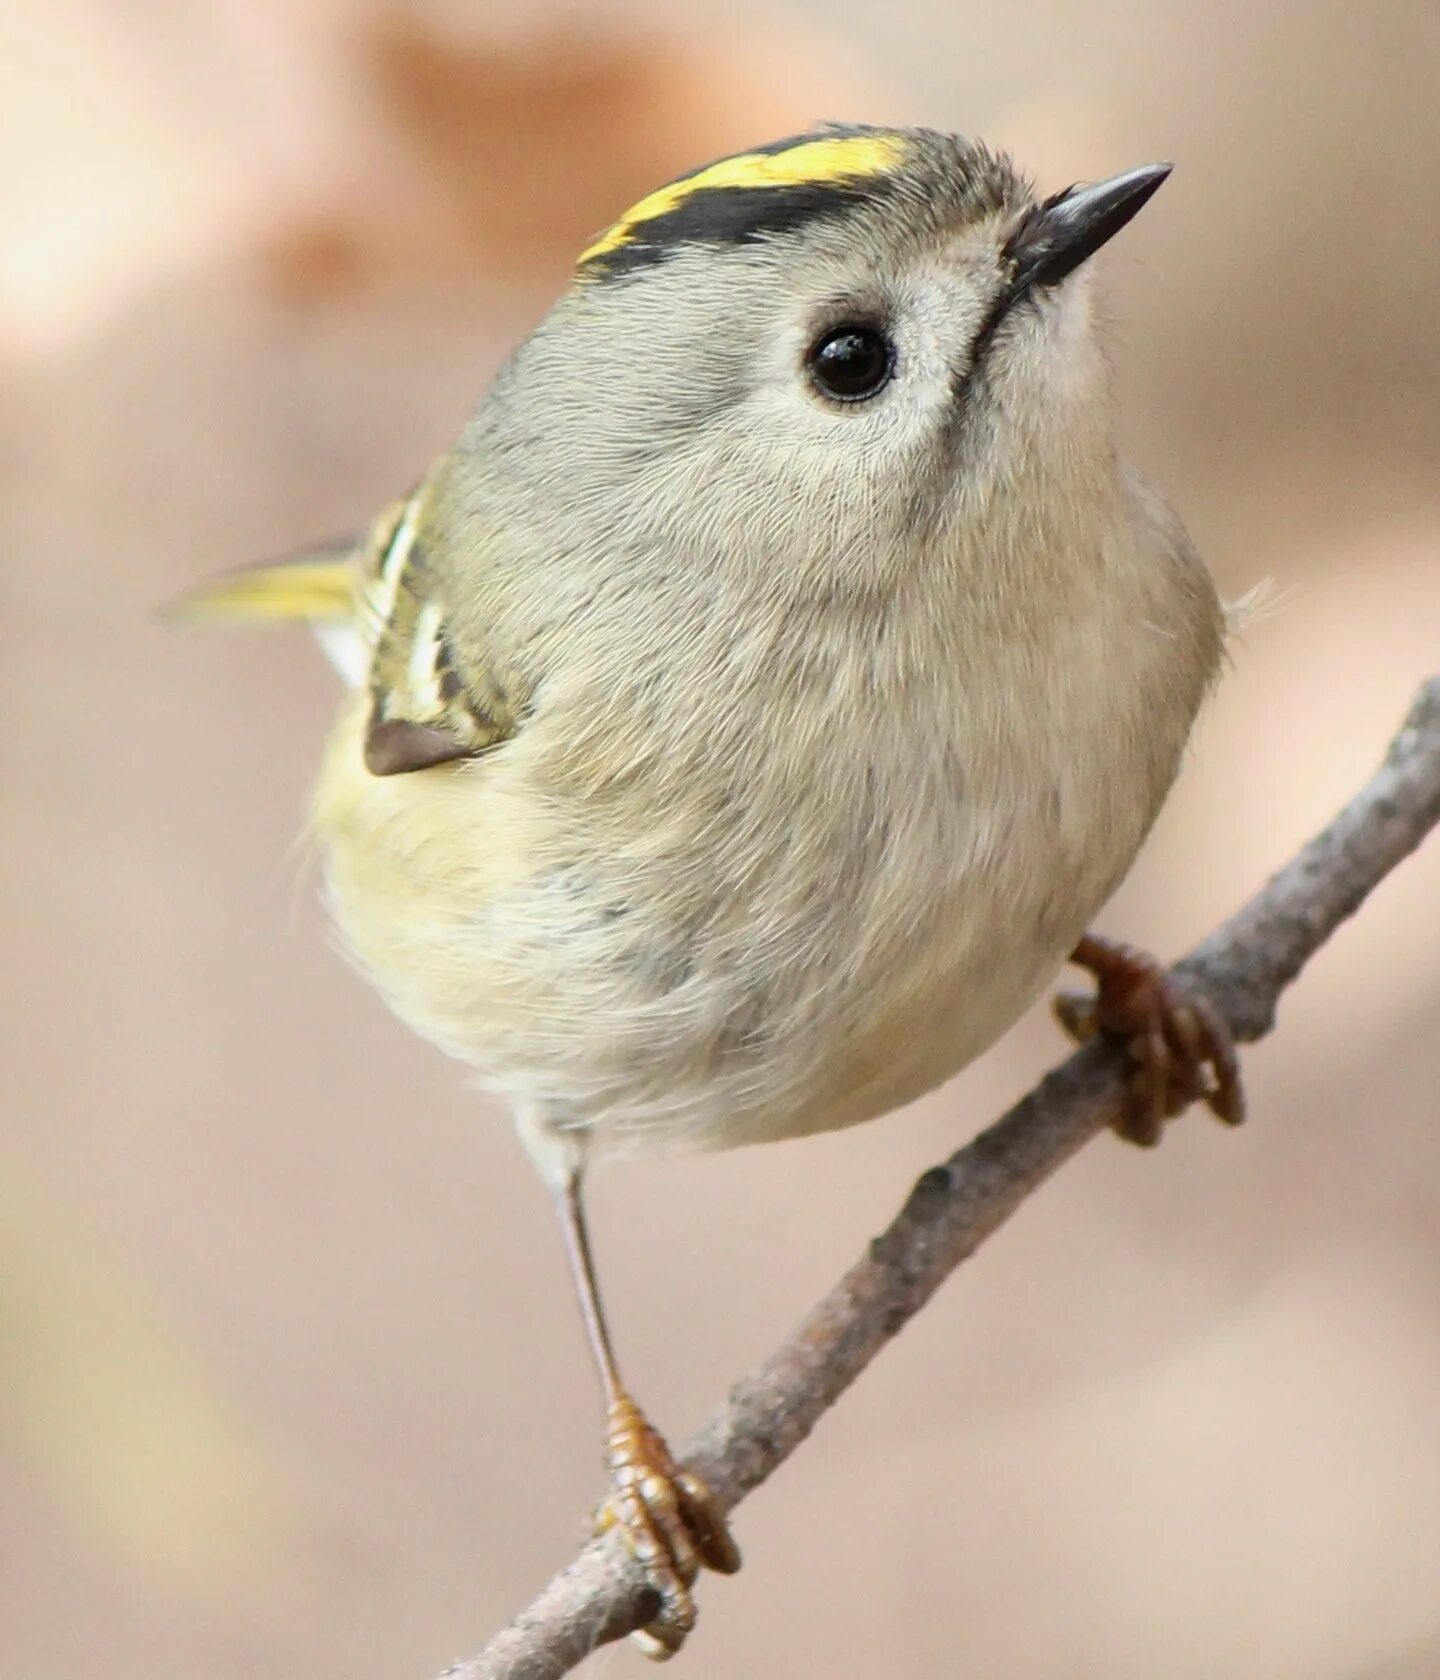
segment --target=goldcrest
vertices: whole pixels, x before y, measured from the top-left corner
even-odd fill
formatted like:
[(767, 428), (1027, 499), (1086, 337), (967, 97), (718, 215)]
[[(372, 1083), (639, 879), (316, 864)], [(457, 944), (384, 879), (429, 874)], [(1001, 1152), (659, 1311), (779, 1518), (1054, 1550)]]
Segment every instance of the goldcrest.
[(203, 614), (312, 620), (348, 685), (313, 800), (328, 901), (349, 950), (397, 1014), (504, 1100), (557, 1203), (605, 1392), (612, 1491), (599, 1522), (623, 1530), (660, 1594), (646, 1649), (668, 1656), (693, 1624), (696, 1569), (738, 1567), (738, 1552), (708, 1491), (674, 1462), (621, 1380), (599, 1302), (580, 1200), (583, 1175), (601, 1157), (649, 1149), (722, 1148), (850, 1125), (903, 1105), (963, 1068), (1031, 1005), (1072, 952), (1100, 976), (1099, 1001), (1082, 1024), (1140, 1036), (1149, 1078), (1127, 1132), (1143, 1142), (1195, 1094), (1233, 1121), (1241, 1105), (1229, 1044), (1214, 1019), (1176, 999), (1142, 957), (1085, 935), (1152, 825), (1222, 659), (1226, 614), (1177, 517), (1117, 457), (1110, 379), (1086, 260), (1129, 221), (1169, 173), (1161, 164), (1040, 199), (1007, 158), (961, 138), (925, 131), (832, 126), (723, 159), (660, 188), (588, 244), (564, 296), (506, 363), (451, 452), (351, 545), (222, 579), (193, 600)]

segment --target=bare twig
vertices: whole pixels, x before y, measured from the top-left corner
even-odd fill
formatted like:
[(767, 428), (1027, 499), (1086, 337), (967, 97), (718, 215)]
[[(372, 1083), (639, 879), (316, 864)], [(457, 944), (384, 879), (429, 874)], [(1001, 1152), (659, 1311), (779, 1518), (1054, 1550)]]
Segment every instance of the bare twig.
[[(728, 1510), (763, 1481), (800, 1445), (826, 1410), (953, 1271), (1056, 1169), (1119, 1114), (1124, 1059), (1112, 1046), (1095, 1043), (1074, 1054), (996, 1124), (918, 1180), (897, 1217), (766, 1363), (740, 1382), (683, 1453)], [(1328, 826), (1247, 903), (1178, 965), (1177, 973), (1213, 1000), (1239, 1040), (1254, 1041), (1272, 1029), (1278, 997), (1325, 940), (1440, 820), (1440, 682), (1439, 676), (1422, 689), (1380, 769)], [(591, 1542), (518, 1619), (475, 1657), (447, 1669), (448, 1680), (557, 1680), (601, 1644), (639, 1627), (654, 1613), (654, 1601), (621, 1545), (612, 1539)]]

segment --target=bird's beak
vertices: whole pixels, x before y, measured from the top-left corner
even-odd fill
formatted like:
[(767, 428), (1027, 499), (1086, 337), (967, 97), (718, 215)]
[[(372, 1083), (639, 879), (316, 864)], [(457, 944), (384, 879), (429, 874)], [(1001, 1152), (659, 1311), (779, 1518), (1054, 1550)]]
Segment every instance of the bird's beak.
[(1052, 285), (1065, 278), (1110, 240), (1132, 219), (1170, 174), (1172, 164), (1160, 163), (1137, 168), (1096, 184), (1071, 186), (1026, 213), (1007, 243), (1004, 253), (1012, 264), (1011, 297), (1032, 288)]

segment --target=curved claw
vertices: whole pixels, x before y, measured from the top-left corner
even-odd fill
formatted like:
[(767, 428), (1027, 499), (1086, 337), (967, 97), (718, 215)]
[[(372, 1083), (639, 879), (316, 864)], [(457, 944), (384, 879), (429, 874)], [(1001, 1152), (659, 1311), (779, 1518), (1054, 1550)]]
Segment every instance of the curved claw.
[(676, 1467), (667, 1446), (627, 1395), (612, 1402), (606, 1453), (614, 1485), (613, 1492), (596, 1514), (595, 1527), (600, 1534), (617, 1528), (661, 1601), (656, 1618), (632, 1636), (642, 1651), (653, 1660), (667, 1660), (682, 1647), (698, 1616), (691, 1587), (702, 1565), (721, 1573), (734, 1573), (740, 1566), (740, 1554), (723, 1515), (701, 1478)]
[(1088, 936), (1077, 947), (1071, 960), (1095, 973), (1099, 990), (1090, 998), (1063, 993), (1053, 1004), (1062, 1027), (1081, 1043), (1101, 1033), (1123, 1041), (1135, 1065), (1130, 1112), (1114, 1126), (1120, 1136), (1143, 1147), (1157, 1144), (1167, 1120), (1181, 1113), (1192, 1102), (1201, 1099), (1216, 1117), (1229, 1125), (1241, 1124), (1245, 1111), (1243, 1087), (1231, 1032), (1209, 1000), (1188, 990), (1153, 958), (1131, 947)]
[(1097, 998), (1094, 994), (1063, 992), (1054, 996), (1051, 1002), (1052, 1011), (1059, 1025), (1076, 1044), (1084, 1044), (1093, 1039), (1099, 1031)]
[(598, 1534), (617, 1527), (661, 1602), (655, 1618), (632, 1637), (653, 1660), (664, 1660), (678, 1651), (695, 1624), (698, 1612), (690, 1585), (699, 1569), (694, 1548), (680, 1520), (672, 1487), (653, 1484), (642, 1491), (640, 1486), (617, 1487), (596, 1515), (595, 1528)]
[(675, 1480), (681, 1498), (681, 1509), (703, 1564), (712, 1571), (729, 1575), (739, 1571), (742, 1561), (740, 1552), (723, 1514), (717, 1506), (707, 1485), (691, 1472), (681, 1470)]
[(1205, 1103), (1216, 1117), (1228, 1125), (1238, 1125), (1244, 1122), (1246, 1111), (1245, 1097), (1233, 1035), (1210, 1001), (1203, 996), (1193, 995), (1189, 1001), (1199, 1023), (1203, 1063), (1210, 1071), (1210, 1084), (1204, 1095)]

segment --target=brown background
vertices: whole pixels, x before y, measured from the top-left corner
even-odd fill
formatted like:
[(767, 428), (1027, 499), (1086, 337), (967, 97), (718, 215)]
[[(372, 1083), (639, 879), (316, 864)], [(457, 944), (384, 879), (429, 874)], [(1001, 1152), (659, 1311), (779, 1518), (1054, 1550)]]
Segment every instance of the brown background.
[[(0, 546), (5, 990), (0, 1158), (0, 1673), (31, 1680), (423, 1677), (479, 1643), (570, 1551), (598, 1485), (594, 1395), (544, 1200), (504, 1120), (390, 1019), (332, 952), (292, 845), (332, 690), (304, 637), (179, 636), (154, 622), (155, 604), (207, 572), (351, 525), (404, 485), (455, 429), (506, 346), (537, 317), (588, 235), (644, 189), (708, 156), (832, 116), (957, 126), (1011, 147), (1048, 187), (1170, 155), (1176, 178), (1107, 258), (1128, 449), (1184, 510), (1227, 590), (1274, 578), (1279, 604), (1249, 634), (1154, 840), (1103, 927), (1178, 951), (1316, 826), (1371, 764), (1416, 682), (1440, 663), (1440, 8), (1414, 0), (1207, 0), (721, 7), (381, 7), (356, 0), (9, 0), (0, 11)], [(1094, 1146), (977, 1259), (739, 1519), (748, 1572), (708, 1588), (686, 1675), (1422, 1679), (1440, 1669), (1440, 856), (1432, 845), (1336, 940), (1285, 1006), (1280, 1036), (1248, 1057), (1255, 1122), (1237, 1137), (1191, 1122), (1155, 1158)], [(1023, 1088), (1058, 1048), (1040, 1012), (949, 1091), (859, 1132), (717, 1159), (616, 1168), (596, 1194), (604, 1269), (636, 1385), (678, 1436), (766, 1349), (890, 1212), (912, 1175)]]

